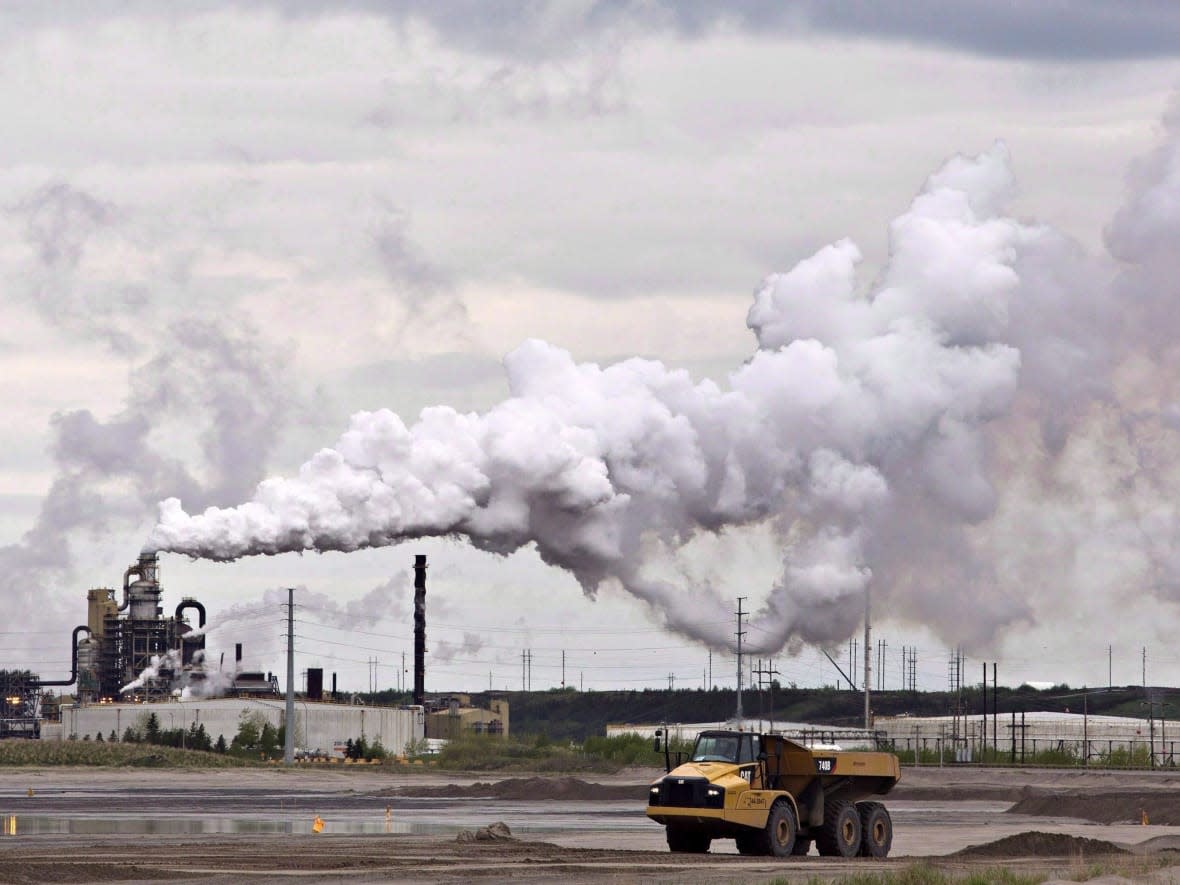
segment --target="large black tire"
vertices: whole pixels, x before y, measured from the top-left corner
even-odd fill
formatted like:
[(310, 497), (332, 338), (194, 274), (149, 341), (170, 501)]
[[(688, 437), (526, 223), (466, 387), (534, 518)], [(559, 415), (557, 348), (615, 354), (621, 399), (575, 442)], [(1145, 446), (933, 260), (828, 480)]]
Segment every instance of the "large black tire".
[(805, 856), (809, 854), (813, 841), (809, 838), (802, 838), (797, 835), (794, 847), (792, 851), (792, 856)]
[(667, 843), (671, 852), (676, 853), (685, 853), (702, 854), (708, 852), (712, 839), (707, 835), (688, 830), (666, 826), (666, 833)]
[(887, 857), (892, 844), (892, 825), (889, 813), (885, 806), (878, 802), (862, 802), (857, 805), (862, 829), (860, 852), (861, 856), (881, 859)]
[(861, 846), (861, 822), (856, 806), (851, 802), (838, 800), (826, 804), (823, 827), (817, 835), (816, 842), (821, 856), (834, 856), (848, 858), (857, 856)]
[(791, 855), (795, 846), (798, 827), (794, 810), (787, 801), (779, 800), (772, 807), (766, 823), (764, 834), (765, 854), (777, 857), (787, 857)]

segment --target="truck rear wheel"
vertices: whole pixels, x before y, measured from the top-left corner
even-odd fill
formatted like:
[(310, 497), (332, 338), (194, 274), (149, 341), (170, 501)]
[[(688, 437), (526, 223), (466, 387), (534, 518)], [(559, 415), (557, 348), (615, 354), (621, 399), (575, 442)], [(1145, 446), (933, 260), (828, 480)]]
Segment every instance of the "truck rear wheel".
[(851, 802), (838, 800), (826, 804), (823, 826), (816, 839), (820, 854), (824, 856), (854, 857), (859, 853), (861, 846), (861, 820), (855, 805)]
[(670, 851), (677, 853), (689, 853), (700, 854), (708, 852), (712, 838), (705, 834), (668, 826), (666, 830), (666, 838)]
[(892, 825), (889, 813), (885, 806), (878, 802), (861, 802), (857, 806), (861, 823), (862, 835), (859, 855), (866, 857), (885, 858), (891, 849), (892, 835)]

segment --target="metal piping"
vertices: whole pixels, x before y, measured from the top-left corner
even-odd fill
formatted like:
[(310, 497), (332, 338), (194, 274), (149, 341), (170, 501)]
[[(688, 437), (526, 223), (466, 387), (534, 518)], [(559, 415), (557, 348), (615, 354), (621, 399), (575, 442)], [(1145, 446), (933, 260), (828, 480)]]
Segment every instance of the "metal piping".
[(177, 607), (175, 611), (175, 620), (179, 622), (183, 611), (190, 608), (195, 608), (199, 614), (198, 628), (203, 628), (206, 623), (206, 611), (204, 606), (198, 600), (185, 598)]
[(78, 637), (80, 632), (85, 631), (89, 636), (93, 636), (88, 625), (80, 625), (74, 628), (72, 635), (73, 642), (72, 653), (72, 666), (71, 675), (68, 680), (56, 680), (52, 681), (42, 680), (37, 680), (37, 685), (41, 687), (50, 686), (68, 686), (76, 683), (78, 675)]

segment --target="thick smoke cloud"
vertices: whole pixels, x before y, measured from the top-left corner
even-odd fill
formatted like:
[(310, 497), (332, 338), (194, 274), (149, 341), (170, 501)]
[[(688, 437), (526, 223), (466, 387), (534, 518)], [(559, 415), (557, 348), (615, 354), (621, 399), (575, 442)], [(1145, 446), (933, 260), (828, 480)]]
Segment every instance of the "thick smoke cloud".
[(100, 279), (82, 269), (88, 252), (122, 247), (136, 238), (119, 228), (120, 208), (68, 183), (53, 182), (36, 189), (5, 211), (20, 222), (28, 249), (28, 261), (12, 287), (52, 328), (72, 339), (103, 342), (113, 359), (135, 359), (123, 408), (105, 419), (85, 408), (55, 413), (50, 420), (49, 450), (54, 476), (34, 522), (18, 543), (0, 547), (0, 595), (27, 611), (47, 615), (46, 588), (72, 577), (75, 544), (144, 523), (161, 497), (174, 493), (208, 505), (237, 501), (256, 484), (298, 399), (283, 356), (260, 343), (258, 334), (244, 323), (231, 324), (147, 297), (142, 285), (118, 278)]
[[(722, 385), (640, 358), (605, 367), (576, 363), (568, 352), (529, 340), (505, 358), (511, 397), (483, 414), (462, 414), (446, 407), (427, 408), (410, 427), (391, 411), (360, 412), (334, 447), (319, 451), (292, 479), (266, 479), (242, 505), (187, 514), (176, 497), (164, 501), (148, 546), (216, 560), (306, 550), (358, 550), (425, 536), (463, 536), (480, 549), (505, 554), (532, 543), (545, 561), (571, 571), (590, 595), (605, 581), (617, 581), (658, 610), (671, 628), (714, 645), (729, 644), (729, 602), (718, 590), (688, 591), (653, 578), (652, 564), (677, 553), (699, 535), (757, 523), (774, 526), (785, 552), (782, 574), (757, 620), (756, 650), (780, 648), (794, 637), (818, 643), (846, 637), (859, 621), (870, 580), (895, 589), (904, 583), (911, 610), (969, 642), (1030, 616), (1026, 603), (1004, 591), (972, 549), (970, 528), (991, 518), (998, 500), (992, 475), (993, 427), (1011, 418), (1022, 399), (1054, 413), (1038, 429), (1057, 444), (1070, 430), (1070, 409), (1103, 389), (1103, 353), (1088, 349), (1097, 333), (1059, 319), (1053, 303), (1070, 283), (1071, 244), (1054, 231), (1004, 216), (1013, 183), (1004, 146), (978, 157), (954, 159), (930, 179), (907, 212), (891, 223), (891, 260), (871, 289), (858, 284), (859, 249), (840, 241), (761, 284), (747, 318), (758, 348)], [(947, 587), (987, 588), (977, 622), (963, 626)], [(1045, 341), (1056, 354), (1041, 370), (1027, 371), (1023, 354)], [(1081, 310), (1101, 317), (1101, 302)]]

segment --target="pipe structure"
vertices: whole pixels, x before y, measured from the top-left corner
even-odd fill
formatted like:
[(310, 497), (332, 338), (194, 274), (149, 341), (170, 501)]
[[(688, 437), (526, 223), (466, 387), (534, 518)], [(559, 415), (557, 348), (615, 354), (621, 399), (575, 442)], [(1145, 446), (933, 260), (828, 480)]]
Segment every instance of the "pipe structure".
[(194, 599), (184, 599), (177, 607), (175, 611), (175, 619), (178, 623), (182, 618), (182, 612), (188, 609), (192, 608), (197, 610), (199, 615), (198, 629), (204, 627), (206, 623), (206, 611), (204, 606), (198, 601)]
[(141, 580), (156, 584), (157, 580), (158, 555), (150, 552), (141, 552), (137, 562), (132, 564), (125, 570), (123, 582), (123, 603), (117, 608), (120, 612), (126, 610), (129, 604), (130, 577), (134, 575)]
[(78, 636), (84, 630), (88, 636), (92, 635), (90, 628), (86, 625), (80, 625), (74, 628), (72, 635), (72, 666), (70, 679), (64, 680), (38, 680), (37, 685), (41, 687), (50, 686), (68, 686), (76, 683), (78, 675)]
[(427, 559), (426, 555), (415, 555), (414, 618), (414, 705), (424, 705), (424, 663), (426, 636), (425, 603)]

